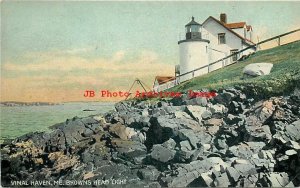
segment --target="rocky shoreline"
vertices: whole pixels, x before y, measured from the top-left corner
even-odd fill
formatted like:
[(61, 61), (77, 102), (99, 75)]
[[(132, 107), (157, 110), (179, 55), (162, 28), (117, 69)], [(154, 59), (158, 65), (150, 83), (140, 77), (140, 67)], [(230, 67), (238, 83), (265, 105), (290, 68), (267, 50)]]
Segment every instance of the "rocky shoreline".
[(87, 185), (115, 187), (118, 183), (126, 187), (204, 187), (210, 186), (223, 187), (233, 186), (246, 187), (289, 187), (300, 186), (300, 91), (297, 89), (288, 96), (274, 97), (259, 100), (253, 98), (237, 88), (217, 90), (218, 95), (213, 98), (190, 98), (186, 95), (170, 100), (163, 99), (159, 100), (123, 101), (116, 104), (115, 111), (109, 112), (103, 115), (97, 115), (84, 118), (75, 117), (51, 127), (52, 133), (30, 133), (12, 140), (6, 140), (1, 146), (1, 178), (2, 186), (13, 186), (12, 181), (22, 181), (26, 182), (36, 180), (61, 181), (63, 186), (75, 186), (79, 184), (66, 184), (67, 181), (77, 180), (88, 181)]

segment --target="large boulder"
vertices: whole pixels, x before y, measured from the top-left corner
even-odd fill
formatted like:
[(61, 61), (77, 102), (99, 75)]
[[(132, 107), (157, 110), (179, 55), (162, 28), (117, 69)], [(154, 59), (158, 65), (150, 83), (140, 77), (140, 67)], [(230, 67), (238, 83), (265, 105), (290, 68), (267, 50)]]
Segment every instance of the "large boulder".
[(269, 63), (252, 63), (254, 64), (250, 64), (245, 67), (244, 66), (243, 73), (245, 74), (253, 76), (258, 76), (271, 74), (270, 73), (273, 66), (273, 64)]
[(187, 113), (191, 115), (191, 117), (195, 119), (195, 120), (200, 122), (202, 120), (202, 116), (201, 115), (206, 111), (206, 107), (196, 106), (192, 105), (188, 105), (186, 108)]
[(161, 162), (165, 163), (173, 159), (175, 155), (175, 150), (172, 150), (161, 145), (153, 145), (152, 151), (150, 155), (151, 155), (151, 158)]
[(118, 152), (118, 156), (119, 156), (128, 160), (134, 159), (138, 157), (142, 157), (146, 155), (147, 151), (146, 150), (146, 146), (140, 143), (141, 142), (131, 141), (127, 141), (119, 139), (112, 139), (112, 144), (117, 152)]
[(127, 140), (131, 138), (133, 136), (137, 134), (133, 128), (130, 128), (125, 126), (121, 124), (114, 124), (116, 125), (111, 125), (109, 128), (109, 132), (117, 136), (123, 140)]
[(199, 140), (197, 136), (193, 131), (194, 130), (188, 129), (182, 129), (178, 131), (179, 135), (178, 133), (179, 138), (181, 141), (188, 140), (191, 145), (193, 148), (197, 148), (197, 144)]
[(299, 141), (300, 139), (300, 120), (298, 120), (287, 126), (286, 127), (286, 134), (291, 140), (295, 141)]
[(206, 176), (199, 179), (201, 181), (197, 181), (197, 180), (202, 174), (207, 172), (213, 168), (216, 171), (221, 171), (221, 168), (226, 168), (228, 165), (221, 158), (217, 157), (212, 157), (204, 160), (197, 160), (187, 164), (182, 163), (180, 164), (176, 164), (177, 167), (174, 173), (175, 176), (169, 176), (166, 178), (162, 178), (162, 180), (166, 185), (164, 186), (171, 187), (202, 187), (212, 183), (212, 180), (208, 173)]

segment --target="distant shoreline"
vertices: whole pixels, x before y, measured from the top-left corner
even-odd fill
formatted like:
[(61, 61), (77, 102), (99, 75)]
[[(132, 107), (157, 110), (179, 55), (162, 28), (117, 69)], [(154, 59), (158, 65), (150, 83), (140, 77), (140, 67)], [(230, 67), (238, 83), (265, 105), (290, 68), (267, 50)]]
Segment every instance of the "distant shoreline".
[(54, 103), (56, 102), (26, 102), (10, 101), (6, 101), (4, 102), (0, 102), (0, 106), (9, 106), (7, 107), (14, 106), (46, 106), (61, 105), (69, 103), (91, 103), (95, 102), (108, 103), (115, 103), (119, 101), (74, 101), (60, 102)]
[(58, 105), (62, 103), (43, 102), (20, 102), (12, 101), (9, 101), (5, 102), (0, 102), (1, 106), (43, 106)]

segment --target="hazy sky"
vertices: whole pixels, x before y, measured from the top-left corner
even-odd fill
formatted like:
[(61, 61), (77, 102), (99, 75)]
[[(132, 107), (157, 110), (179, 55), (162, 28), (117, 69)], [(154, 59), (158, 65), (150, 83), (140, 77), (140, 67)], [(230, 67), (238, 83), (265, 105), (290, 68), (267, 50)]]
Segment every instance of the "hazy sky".
[[(156, 75), (174, 75), (174, 65), (179, 63), (177, 42), (180, 34), (184, 37), (184, 25), (189, 22), (192, 15), (201, 24), (209, 15), (219, 19), (219, 13), (227, 13), (228, 22), (245, 21), (253, 26), (255, 32), (254, 36), (258, 36), (263, 39), (300, 27), (300, 2), (94, 2), (15, 2), (1, 2), (1, 101), (13, 100), (20, 101), (82, 101), (86, 100), (83, 96), (84, 90), (92, 89), (97, 92), (101, 90), (122, 91), (128, 90), (134, 79), (138, 77), (151, 86)], [(93, 100), (103, 99), (97, 96)]]

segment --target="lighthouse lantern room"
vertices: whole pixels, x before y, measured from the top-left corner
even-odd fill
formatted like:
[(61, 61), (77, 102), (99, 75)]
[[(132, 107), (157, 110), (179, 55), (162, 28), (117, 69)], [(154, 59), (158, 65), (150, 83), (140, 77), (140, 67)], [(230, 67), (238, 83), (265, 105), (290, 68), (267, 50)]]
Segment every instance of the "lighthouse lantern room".
[[(194, 20), (193, 16), (192, 19), (189, 23), (185, 25), (186, 31), (186, 38), (185, 40), (181, 40), (178, 42), (179, 46), (180, 62), (180, 75), (187, 73), (188, 74), (182, 76), (177, 80), (181, 82), (182, 82), (190, 79), (196, 76), (198, 76), (204, 74), (208, 72), (208, 69), (202, 69), (197, 71), (193, 71), (193, 69), (194, 70), (203, 66), (208, 65), (208, 49), (207, 49), (210, 41), (202, 38), (201, 34), (202, 32), (202, 25), (198, 23)], [(191, 71), (192, 71), (194, 72), (188, 73)]]
[(185, 28), (186, 26), (186, 39), (201, 39), (201, 28), (202, 28), (201, 24), (198, 23), (194, 21), (194, 17), (192, 17), (192, 21), (191, 21), (187, 24), (186, 24)]

